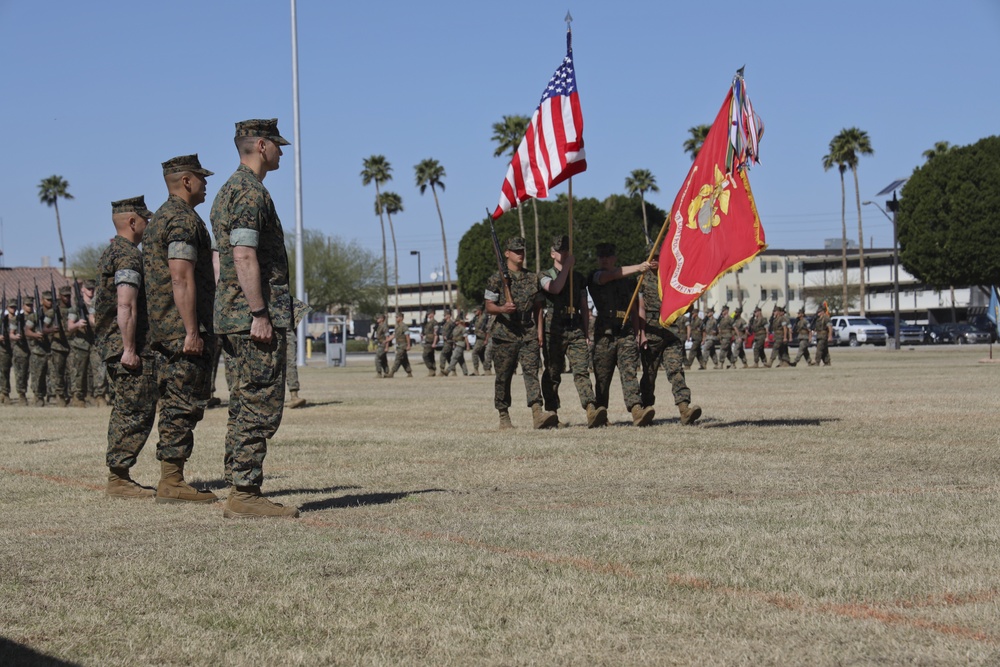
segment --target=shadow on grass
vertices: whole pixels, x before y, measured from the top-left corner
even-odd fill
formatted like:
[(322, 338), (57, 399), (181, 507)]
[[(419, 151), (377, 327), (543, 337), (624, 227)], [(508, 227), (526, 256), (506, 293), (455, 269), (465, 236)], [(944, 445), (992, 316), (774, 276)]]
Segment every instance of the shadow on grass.
[[(307, 404), (299, 408), (295, 408), (295, 411), (305, 410), (311, 408), (334, 405), (338, 405), (343, 403), (343, 401), (339, 400), (316, 401), (307, 399)], [(207, 409), (214, 410), (228, 410), (229, 405), (228, 401), (223, 401), (218, 405), (213, 406)], [(291, 409), (286, 407), (285, 410), (286, 414)]]
[(0, 636), (0, 664), (7, 665), (50, 667), (71, 667), (79, 664), (69, 662), (40, 653), (26, 646)]
[(345, 508), (387, 504), (404, 499), (412, 495), (428, 493), (444, 493), (448, 490), (435, 488), (422, 490), (390, 493), (355, 494), (304, 503), (299, 506), (300, 511), (305, 512), (329, 509), (341, 509)]
[(798, 426), (822, 426), (826, 423), (835, 422), (839, 422), (841, 418), (808, 418), (806, 419), (769, 419), (725, 421), (719, 421), (708, 419), (699, 420), (698, 424), (703, 428), (730, 428), (750, 426), (763, 427)]

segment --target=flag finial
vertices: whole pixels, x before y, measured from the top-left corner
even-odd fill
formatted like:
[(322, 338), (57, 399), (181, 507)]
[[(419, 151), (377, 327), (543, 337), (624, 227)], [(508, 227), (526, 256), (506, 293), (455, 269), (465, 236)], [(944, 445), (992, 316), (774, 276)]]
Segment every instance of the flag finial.
[(566, 16), (564, 20), (566, 21), (568, 30), (571, 30), (571, 24), (573, 20), (573, 18), (568, 9)]

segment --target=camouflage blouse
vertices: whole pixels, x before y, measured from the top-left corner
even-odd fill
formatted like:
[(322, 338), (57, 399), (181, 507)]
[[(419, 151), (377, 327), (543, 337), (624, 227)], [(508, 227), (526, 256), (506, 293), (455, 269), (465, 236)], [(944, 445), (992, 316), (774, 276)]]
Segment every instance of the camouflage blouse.
[(241, 165), (222, 187), (215, 198), (210, 217), (219, 254), (220, 276), (216, 291), (214, 314), (215, 332), (223, 334), (249, 331), (252, 319), (250, 308), (237, 277), (233, 256), (233, 245), (255, 247), (262, 281), (261, 290), (273, 327), (288, 328), (292, 322), (288, 264), (283, 230), (270, 195), (253, 171), (245, 165)]
[(143, 270), (142, 255), (138, 248), (122, 236), (115, 236), (99, 261), (98, 270), (98, 282), (93, 302), (97, 346), (102, 359), (107, 360), (123, 353), (123, 344), (117, 321), (117, 290), (119, 285), (129, 285), (138, 290), (137, 301), (135, 344), (137, 353), (145, 351), (147, 339), (148, 321), (143, 282)]
[(662, 302), (657, 277), (654, 271), (645, 275), (640, 290), (640, 296), (642, 297), (645, 314), (647, 333), (657, 334), (665, 330), (681, 340), (686, 340), (686, 324), (682, 313), (666, 328), (660, 326), (660, 313)]
[[(491, 329), (491, 336), (498, 341), (516, 341), (527, 335), (536, 335), (534, 325), (534, 313), (536, 306), (540, 304), (543, 297), (539, 292), (539, 282), (536, 274), (523, 271), (510, 271), (511, 281), (511, 296), (516, 309), (514, 313), (496, 315)], [(500, 306), (506, 303), (503, 281), (500, 273), (496, 272), (488, 279), (484, 294), (485, 301), (491, 301)]]

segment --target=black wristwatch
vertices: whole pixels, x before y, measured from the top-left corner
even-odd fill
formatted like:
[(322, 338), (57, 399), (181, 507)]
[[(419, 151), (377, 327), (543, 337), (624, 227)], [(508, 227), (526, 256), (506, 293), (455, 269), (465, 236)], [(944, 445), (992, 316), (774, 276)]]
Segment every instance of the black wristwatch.
[(255, 311), (251, 311), (251, 315), (254, 317), (263, 317), (268, 315), (268, 308), (265, 306), (260, 309)]

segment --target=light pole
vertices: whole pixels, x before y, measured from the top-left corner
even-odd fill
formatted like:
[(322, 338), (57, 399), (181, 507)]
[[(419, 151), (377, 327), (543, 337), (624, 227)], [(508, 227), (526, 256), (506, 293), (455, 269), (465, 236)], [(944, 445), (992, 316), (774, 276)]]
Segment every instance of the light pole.
[(865, 201), (862, 205), (875, 205), (892, 224), (893, 230), (893, 274), (894, 330), (894, 350), (900, 350), (899, 335), (900, 325), (899, 302), (898, 252), (898, 237), (896, 219), (896, 212), (898, 208), (898, 201), (896, 197), (895, 191), (893, 191), (893, 199), (887, 200), (886, 205), (888, 209), (894, 212), (890, 218), (886, 210), (873, 201)]
[(422, 308), (422, 282), (421, 259), (421, 253), (417, 250), (411, 250), (409, 254), (417, 256), (418, 264), (418, 316), (417, 318), (419, 322), (423, 315)]

